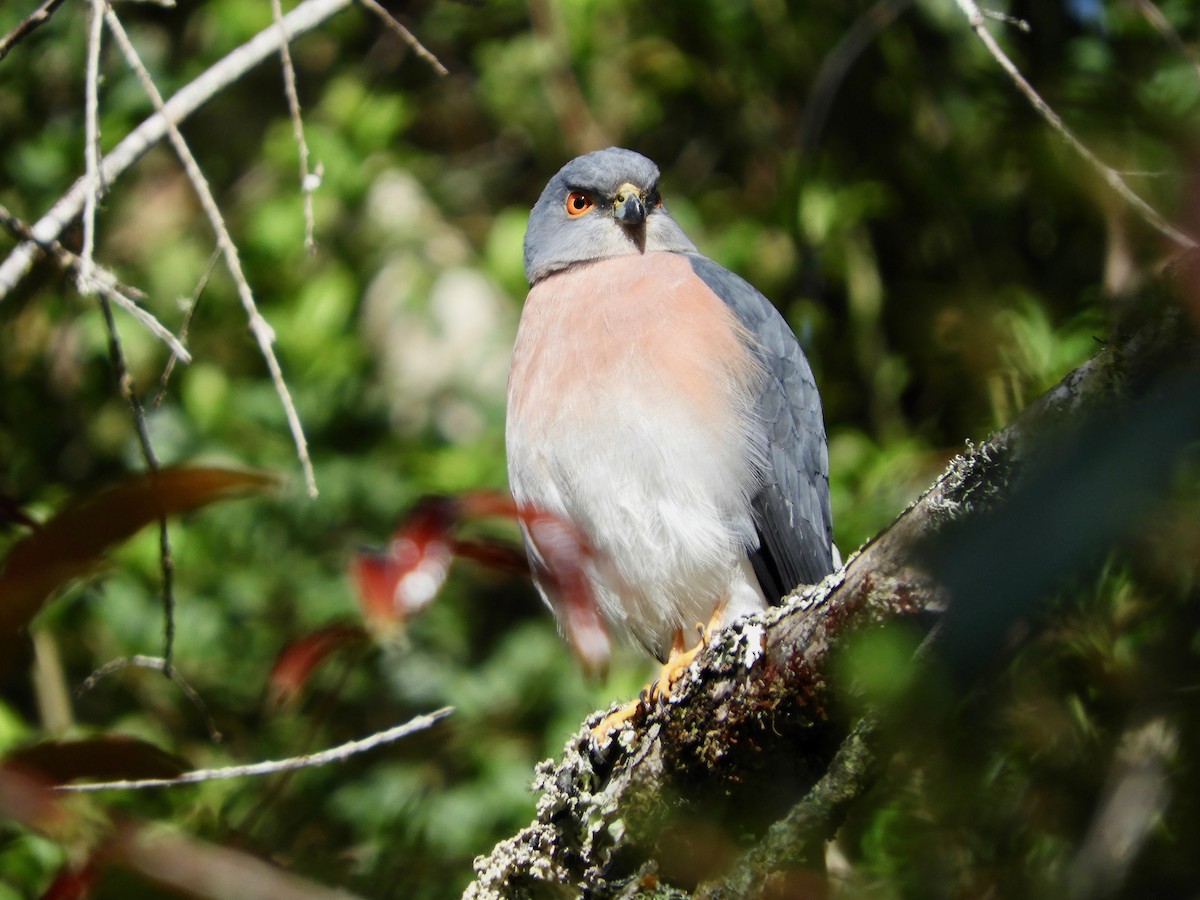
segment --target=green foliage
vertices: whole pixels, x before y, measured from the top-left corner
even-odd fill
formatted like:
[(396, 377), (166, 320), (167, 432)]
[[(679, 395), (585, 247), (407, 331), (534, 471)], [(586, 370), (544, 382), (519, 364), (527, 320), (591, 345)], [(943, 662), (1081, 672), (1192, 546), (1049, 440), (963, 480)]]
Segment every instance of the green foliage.
[[(470, 861), (531, 817), (533, 764), (557, 751), (587, 711), (635, 695), (650, 667), (637, 653), (620, 654), (605, 686), (586, 683), (528, 586), (460, 563), (441, 597), (396, 646), (334, 657), (318, 670), (299, 706), (275, 710), (265, 702), (272, 661), (288, 642), (330, 622), (360, 618), (344, 565), (359, 544), (383, 544), (408, 505), (423, 493), (504, 487), (503, 388), (524, 285), (521, 257), (525, 213), (551, 173), (595, 136), (648, 153), (662, 166), (667, 204), (703, 249), (759, 286), (779, 305), (809, 352), (826, 403), (837, 541), (846, 554), (876, 533), (928, 484), (962, 443), (1004, 423), (1089, 354), (1159, 260), (1163, 245), (1031, 112), (946, 0), (923, 1), (882, 31), (824, 96), (828, 117), (807, 118), (821, 67), (862, 12), (862, 5), (707, 0), (681, 5), (612, 0), (554, 3), (416, 4), (406, 20), (452, 70), (441, 80), (373, 17), (355, 6), (292, 46), (307, 140), (322, 179), (314, 194), (316, 251), (306, 252), (297, 152), (275, 61), (222, 92), (182, 127), (226, 215), (306, 429), (321, 495), (305, 498), (288, 428), (231, 280), (220, 264), (196, 299), (215, 244), (186, 180), (165, 146), (113, 183), (99, 215), (97, 260), (147, 292), (146, 307), (176, 331), (190, 312), (191, 365), (176, 365), (158, 403), (165, 349), (118, 311), (118, 330), (161, 462), (212, 460), (279, 471), (292, 485), (282, 496), (215, 508), (173, 525), (178, 670), (202, 697), (226, 740), (212, 743), (202, 714), (161, 675), (127, 669), (70, 702), (73, 733), (136, 734), (202, 767), (289, 756), (364, 735), (447, 703), (458, 712), (431, 732), (344, 764), (273, 781), (247, 780), (105, 799), (101, 803), (266, 855), (305, 874), (376, 897), (454, 897), (470, 875)], [(863, 896), (1050, 894), (1077, 842), (1127, 716), (1151, 691), (1172, 628), (1178, 608), (1147, 589), (1141, 547), (1126, 567), (1063, 599), (1064, 624), (1026, 650), (1002, 684), (960, 723), (944, 685), (928, 688), (940, 700), (897, 739), (898, 760), (851, 830)], [(142, 466), (128, 409), (114, 381), (103, 322), (92, 300), (76, 298), (71, 279), (44, 263), (0, 304), (0, 490), (42, 520), (69, 498)], [(1182, 215), (1191, 201), (1185, 167), (1200, 121), (1200, 77), (1127, 3), (1106, 5), (1106, 29), (1090, 30), (1055, 3), (1013, 5), (1034, 27), (1029, 34), (989, 24), (1063, 118), (1116, 167), (1165, 215)], [(0, 63), (0, 204), (33, 222), (82, 174), (86, 4), (67, 4)], [(33, 625), (57, 646), (71, 688), (107, 660), (162, 648), (158, 535), (146, 532), (118, 548), (102, 576), (66, 591)], [(164, 9), (134, 3), (115, 6), (167, 95), (271, 22), (269, 3), (216, 0)], [(37, 895), (64, 862), (60, 846), (7, 826), (0, 834), (0, 882)], [(906, 638), (876, 637), (846, 657), (847, 680), (877, 702), (904, 693)], [(101, 145), (109, 149), (150, 110), (112, 45), (105, 45)], [(0, 747), (47, 736), (25, 678), (4, 686)], [(1179, 558), (1195, 559), (1194, 495), (1171, 515)], [(1172, 872), (1171, 834), (1194, 839), (1194, 823), (1170, 821), (1148, 852)], [(1194, 46), (1200, 13), (1181, 0), (1160, 8)], [(1195, 571), (1170, 570), (1176, 599), (1194, 588)], [(0, 34), (33, 6), (0, 4)], [(108, 875), (98, 894), (117, 897), (127, 885)], [(0, 552), (23, 534), (16, 525), (0, 534)]]

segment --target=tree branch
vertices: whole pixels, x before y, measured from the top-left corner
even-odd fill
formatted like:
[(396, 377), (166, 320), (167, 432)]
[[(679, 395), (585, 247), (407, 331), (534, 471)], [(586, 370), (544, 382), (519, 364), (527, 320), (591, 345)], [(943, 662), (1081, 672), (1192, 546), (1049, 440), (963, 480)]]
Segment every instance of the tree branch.
[(45, 0), (33, 12), (14, 27), (0, 41), (0, 62), (4, 59), (13, 48), (32, 32), (49, 21), (50, 17), (63, 0)]
[[(99, 176), (106, 183), (111, 184), (168, 133), (169, 124), (178, 125), (221, 90), (234, 83), (252, 68), (279, 51), (284, 32), (274, 22), (248, 42), (232, 51), (171, 97), (159, 111), (149, 117), (123, 139), (101, 160)], [(52, 243), (80, 213), (92, 186), (88, 178), (83, 176), (31, 227), (32, 239), (18, 244), (0, 266), (0, 300), (4, 299), (30, 270), (39, 245)], [(294, 40), (350, 5), (355, 0), (306, 0), (282, 18), (287, 34)]]
[(68, 792), (92, 792), (109, 790), (171, 787), (214, 780), (275, 774), (301, 768), (315, 767), (343, 761), (353, 756), (399, 740), (430, 727), (453, 712), (453, 708), (446, 707), (427, 714), (418, 716), (405, 723), (358, 740), (352, 741), (315, 753), (279, 760), (273, 760), (244, 765), (194, 770), (174, 778), (126, 780), (57, 786), (54, 790)]
[(1197, 247), (1196, 240), (1173, 226), (1155, 209), (1128, 186), (1118, 171), (1104, 163), (1068, 128), (1061, 118), (1037, 92), (1002, 49), (985, 27), (985, 16), (973, 0), (954, 0), (968, 21), (970, 27), (988, 51), (1034, 108), (1045, 120), (1087, 164), (1093, 168), (1107, 185), (1139, 213), (1143, 219), (1180, 248), (1193, 249)]
[(840, 571), (776, 609), (745, 620), (721, 633), (699, 658), (667, 706), (654, 710), (597, 753), (586, 726), (568, 743), (561, 761), (539, 765), (534, 788), (542, 792), (535, 822), (476, 861), (477, 879), (463, 896), (472, 898), (561, 896), (564, 890), (613, 897), (655, 869), (659, 836), (670, 817), (696, 809), (719, 818), (755, 813), (774, 823), (761, 842), (720, 879), (701, 890), (708, 898), (743, 896), (781, 866), (809, 863), (838, 825), (843, 811), (870, 783), (875, 764), (870, 721), (859, 724), (848, 739), (827, 713), (833, 698), (826, 681), (831, 653), (862, 628), (942, 608), (948, 599), (920, 562), (918, 549), (953, 523), (973, 521), (1005, 506), (1022, 472), (1038, 459), (1041, 441), (1052, 426), (1080, 421), (1095, 409), (1131, 401), (1159, 374), (1196, 349), (1196, 338), (1177, 309), (1170, 309), (1124, 339), (1114, 341), (1034, 403), (1008, 427), (955, 459), (934, 485), (887, 528), (858, 551)]

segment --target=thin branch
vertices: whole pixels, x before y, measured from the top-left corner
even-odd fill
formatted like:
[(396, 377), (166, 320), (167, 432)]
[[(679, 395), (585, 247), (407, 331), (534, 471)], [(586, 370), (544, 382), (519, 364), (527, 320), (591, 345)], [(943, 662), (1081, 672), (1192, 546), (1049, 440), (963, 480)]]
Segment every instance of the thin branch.
[(819, 865), (824, 846), (832, 830), (831, 823), (842, 821), (847, 808), (868, 789), (878, 775), (881, 765), (874, 746), (877, 723), (872, 714), (861, 720), (844, 740), (821, 778), (785, 816), (772, 824), (760, 841), (737, 860), (719, 882), (701, 886), (694, 894), (695, 900), (713, 900), (724, 897), (762, 897), (767, 882), (773, 874), (782, 870)]
[(1069, 130), (1063, 121), (1041, 97), (999, 46), (985, 26), (985, 16), (973, 0), (955, 0), (972, 30), (1034, 108), (1046, 121), (1100, 176), (1109, 187), (1140, 213), (1144, 220), (1170, 240), (1182, 248), (1193, 249), (1198, 246), (1195, 239), (1174, 227), (1157, 211), (1129, 187), (1116, 170), (1103, 162)]
[(44, 0), (35, 11), (20, 22), (0, 40), (0, 61), (4, 60), (13, 47), (39, 27), (47, 22), (57, 7), (61, 5), (64, 0)]
[[(179, 339), (156, 318), (138, 304), (135, 298), (145, 296), (136, 289), (120, 283), (113, 274), (100, 267), (93, 267), (92, 286), (96, 293), (112, 302), (132, 316), (171, 350), (173, 357), (187, 363), (191, 361), (191, 356)], [(32, 243), (51, 258), (60, 268), (77, 276), (82, 264), (80, 258), (55, 240), (44, 242), (38, 239), (29, 225), (0, 204), (0, 223), (18, 240)]]
[[(191, 296), (186, 302), (183, 319), (180, 327), (179, 338), (181, 343), (186, 343), (192, 319), (197, 309), (202, 295), (221, 256), (221, 252), (219, 248), (214, 251)], [(169, 380), (178, 358), (173, 356), (166, 363), (160, 380), (159, 389), (154, 400), (154, 407), (158, 408), (164, 398)]]
[[(282, 35), (280, 29), (273, 23), (260, 33), (219, 60), (174, 95), (161, 110), (148, 117), (101, 160), (100, 177), (110, 185), (167, 134), (168, 123), (180, 123), (217, 93), (238, 80), (250, 69), (278, 51)], [(38, 247), (56, 240), (82, 210), (89, 184), (87, 176), (81, 176), (72, 186), (31, 228), (31, 238), (18, 245), (0, 265), (0, 300), (4, 299), (29, 272)], [(352, 4), (355, 0), (306, 0), (283, 18), (288, 33), (294, 39), (318, 26)]]
[[(318, 490), (303, 428), (273, 348), (274, 330), (260, 313), (240, 262), (238, 251), (211, 190), (195, 158), (174, 122), (167, 119), (167, 136), (182, 164), (214, 232), (248, 318), (248, 323), (266, 363), (279, 398), (285, 412), (310, 496), (317, 497)], [(164, 100), (143, 64), (118, 18), (109, 5), (105, 13), (105, 19), (124, 56), (159, 112), (165, 108)]]
[(418, 716), (403, 724), (377, 733), (366, 738), (352, 741), (312, 754), (239, 766), (195, 770), (170, 779), (143, 779), (60, 786), (55, 790), (77, 792), (93, 792), (107, 790), (170, 787), (216, 780), (267, 775), (302, 768), (317, 767), (336, 762), (341, 762), (353, 756), (396, 741), (428, 728), (453, 712), (453, 707), (445, 707), (431, 713)]
[[(144, 408), (137, 393), (135, 384), (126, 364), (122, 347), (109, 301), (101, 296), (100, 303), (109, 337), (109, 350), (119, 389), (130, 405), (142, 454), (148, 470), (155, 473), (159, 468), (159, 463), (150, 438), (145, 418)], [(173, 674), (171, 661), (175, 634), (174, 565), (169, 536), (168, 520), (165, 514), (159, 517), (160, 555), (160, 564), (162, 575), (162, 599), (164, 622), (164, 643), (163, 672), (170, 678)]]
[(215, 743), (221, 742), (223, 737), (201, 696), (179, 673), (166, 658), (141, 655), (112, 659), (93, 672), (76, 690), (76, 695), (81, 696), (95, 688), (102, 679), (128, 668), (144, 668), (163, 673), (178, 687), (204, 718), (211, 740)]
[(798, 144), (804, 154), (811, 155), (818, 145), (834, 98), (850, 69), (868, 46), (912, 4), (914, 0), (879, 0), (858, 17), (833, 48), (822, 59), (805, 104), (798, 129), (799, 137)]
[(301, 187), (305, 225), (305, 247), (310, 254), (315, 252), (315, 229), (312, 194), (320, 182), (320, 176), (310, 172), (309, 165), (310, 152), (306, 141), (295, 78), (295, 72), (289, 48), (290, 39), (283, 21), (281, 0), (272, 0), (272, 10), (275, 21), (282, 33), (280, 51), (284, 80), (284, 84), (293, 130), (294, 139), (298, 149)]
[(450, 73), (436, 56), (423, 45), (410, 30), (397, 20), (376, 0), (358, 0), (359, 4), (377, 16), (383, 23), (387, 27), (399, 36), (417, 55), (428, 63), (439, 76), (445, 77)]
[(86, 62), (85, 99), (85, 175), (88, 185), (83, 214), (83, 245), (77, 283), (78, 292), (86, 296), (93, 293), (92, 279), (94, 266), (95, 232), (96, 211), (103, 184), (99, 172), (99, 64), (103, 30), (103, 17), (105, 0), (91, 0)]
[(1188, 60), (1196, 71), (1198, 77), (1200, 77), (1200, 54), (1186, 43), (1169, 21), (1151, 0), (1130, 0), (1133, 4), (1159, 33), (1170, 46)]

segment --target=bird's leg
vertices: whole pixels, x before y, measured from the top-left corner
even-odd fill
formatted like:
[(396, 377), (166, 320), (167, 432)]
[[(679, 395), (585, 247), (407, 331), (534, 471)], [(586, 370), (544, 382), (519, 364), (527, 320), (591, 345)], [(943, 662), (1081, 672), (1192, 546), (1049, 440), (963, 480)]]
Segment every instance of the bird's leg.
[(697, 645), (685, 650), (682, 628), (676, 628), (673, 634), (671, 650), (667, 660), (662, 666), (658, 678), (650, 685), (649, 694), (651, 700), (664, 701), (670, 697), (675, 682), (679, 680), (697, 656), (709, 643), (713, 634), (720, 626), (726, 602), (722, 601), (714, 610), (707, 625), (695, 623), (699, 638)]
[(671, 647), (668, 658), (662, 665), (657, 678), (643, 688), (638, 697), (605, 716), (592, 730), (593, 738), (598, 746), (604, 746), (610, 733), (632, 719), (638, 713), (648, 708), (651, 702), (663, 702), (669, 698), (674, 686), (698, 655), (709, 643), (713, 634), (720, 626), (726, 602), (721, 602), (714, 611), (708, 624), (696, 623), (699, 639), (697, 644), (689, 649), (685, 649), (683, 629), (678, 627), (673, 630)]
[(598, 748), (602, 748), (606, 743), (611, 733), (617, 730), (641, 711), (648, 707), (647, 689), (644, 688), (637, 699), (631, 700), (608, 714), (596, 725), (591, 728), (593, 740)]

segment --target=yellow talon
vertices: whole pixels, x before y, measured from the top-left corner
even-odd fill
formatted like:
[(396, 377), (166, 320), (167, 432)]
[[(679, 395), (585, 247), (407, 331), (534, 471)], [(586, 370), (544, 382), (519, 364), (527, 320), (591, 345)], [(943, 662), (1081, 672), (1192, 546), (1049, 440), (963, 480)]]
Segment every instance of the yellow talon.
[(680, 627), (674, 630), (671, 647), (667, 660), (663, 663), (657, 678), (642, 689), (638, 699), (629, 702), (604, 717), (591, 731), (596, 745), (603, 748), (611, 733), (633, 719), (639, 711), (646, 709), (651, 702), (665, 702), (671, 695), (674, 685), (684, 674), (701, 651), (707, 647), (722, 615), (724, 604), (720, 604), (707, 625), (696, 623), (699, 641), (692, 649), (684, 650), (683, 631)]

